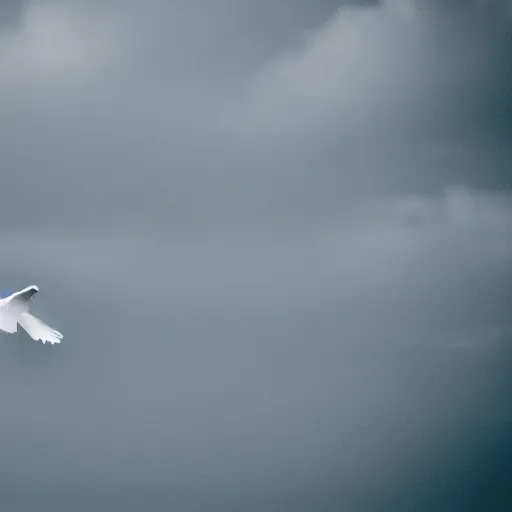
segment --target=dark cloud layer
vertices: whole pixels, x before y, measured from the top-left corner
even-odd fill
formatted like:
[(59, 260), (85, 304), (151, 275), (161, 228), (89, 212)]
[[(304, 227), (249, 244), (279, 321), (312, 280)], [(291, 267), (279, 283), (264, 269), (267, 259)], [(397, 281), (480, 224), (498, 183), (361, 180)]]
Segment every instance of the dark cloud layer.
[(374, 1), (127, 1), (95, 2), (41, 0), (0, 5), (0, 156), (3, 210), (0, 226), (2, 287), (40, 285), (33, 310), (66, 335), (61, 346), (36, 344), (22, 333), (1, 336), (0, 508), (6, 512), (84, 510), (281, 511), (505, 511), (511, 508), (512, 372), (512, 226), (510, 46), (512, 15), (510, 2)]

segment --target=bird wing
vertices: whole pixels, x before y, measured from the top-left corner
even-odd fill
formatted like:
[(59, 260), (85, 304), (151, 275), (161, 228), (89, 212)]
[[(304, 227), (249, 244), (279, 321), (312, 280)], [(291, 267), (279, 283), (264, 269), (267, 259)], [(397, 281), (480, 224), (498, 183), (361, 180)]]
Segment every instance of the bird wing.
[(28, 306), (28, 303), (34, 294), (38, 292), (39, 288), (35, 285), (30, 285), (32, 286), (27, 287), (4, 298), (3, 300), (6, 305), (17, 310), (26, 310)]
[(49, 342), (52, 344), (60, 342), (63, 336), (60, 332), (50, 327), (34, 316), (27, 312), (22, 312), (17, 319), (17, 321), (20, 325), (29, 335), (33, 340), (40, 340), (44, 343)]
[(28, 310), (28, 304), (32, 296), (39, 291), (38, 286), (32, 285), (1, 299), (0, 300), (0, 329), (11, 334), (17, 332), (17, 327), (18, 317), (21, 312)]

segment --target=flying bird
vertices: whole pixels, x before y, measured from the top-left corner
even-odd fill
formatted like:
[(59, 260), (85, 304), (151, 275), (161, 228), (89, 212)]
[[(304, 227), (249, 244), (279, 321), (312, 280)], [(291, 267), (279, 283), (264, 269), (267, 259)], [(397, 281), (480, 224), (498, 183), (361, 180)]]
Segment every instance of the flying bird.
[(63, 337), (61, 333), (53, 329), (34, 316), (29, 313), (29, 303), (34, 294), (38, 292), (39, 288), (34, 284), (19, 291), (5, 295), (1, 293), (0, 302), (0, 330), (10, 333), (16, 333), (18, 323), (29, 335), (33, 340), (41, 340), (44, 345), (48, 341), (52, 344), (59, 343)]

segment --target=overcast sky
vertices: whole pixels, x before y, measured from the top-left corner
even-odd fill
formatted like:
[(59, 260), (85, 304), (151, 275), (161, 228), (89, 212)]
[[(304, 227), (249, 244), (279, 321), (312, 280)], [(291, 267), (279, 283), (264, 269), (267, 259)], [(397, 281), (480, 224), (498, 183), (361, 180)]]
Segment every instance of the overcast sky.
[(21, 332), (0, 335), (0, 509), (4, 512), (122, 511), (127, 512), (311, 512), (508, 511), (512, 505), (512, 78), (512, 3), (508, 0), (207, 0), (5, 0), (0, 3), (0, 160), (2, 211), (0, 218), (0, 286), (6, 289), (38, 284), (32, 311), (65, 335), (61, 345), (41, 345)]

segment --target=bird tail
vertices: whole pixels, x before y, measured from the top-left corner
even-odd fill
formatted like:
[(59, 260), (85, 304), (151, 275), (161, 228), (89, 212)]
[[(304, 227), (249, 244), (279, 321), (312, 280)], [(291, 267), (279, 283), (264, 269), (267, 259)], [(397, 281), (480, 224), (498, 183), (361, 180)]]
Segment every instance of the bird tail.
[(53, 329), (34, 316), (27, 312), (23, 312), (18, 319), (18, 322), (23, 329), (27, 332), (32, 339), (36, 340), (40, 340), (44, 343), (49, 342), (52, 344), (60, 342), (63, 336), (60, 332)]

